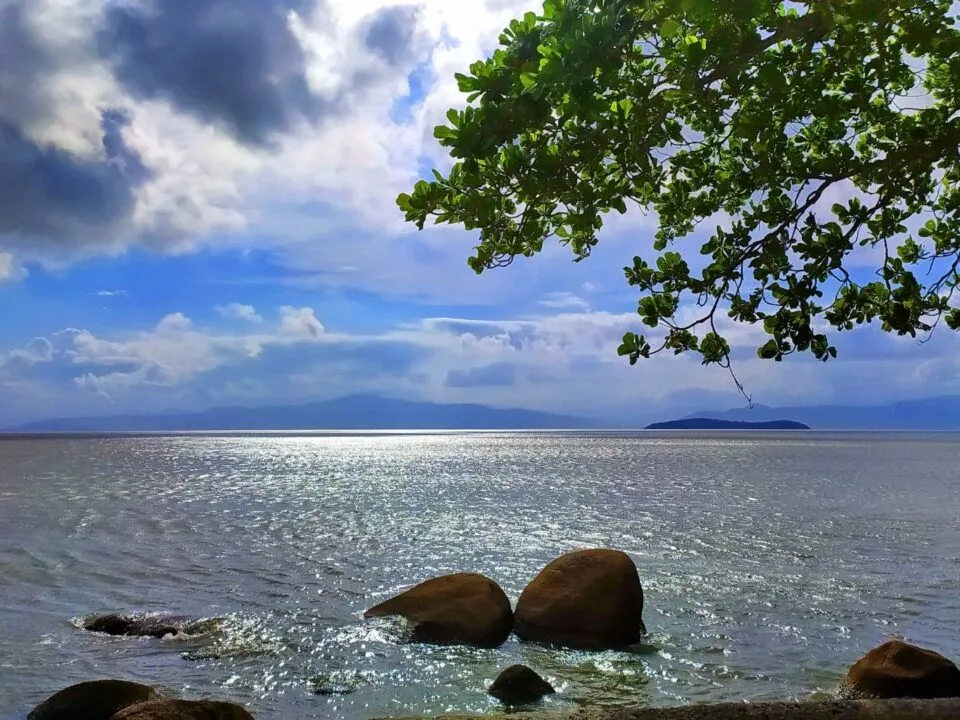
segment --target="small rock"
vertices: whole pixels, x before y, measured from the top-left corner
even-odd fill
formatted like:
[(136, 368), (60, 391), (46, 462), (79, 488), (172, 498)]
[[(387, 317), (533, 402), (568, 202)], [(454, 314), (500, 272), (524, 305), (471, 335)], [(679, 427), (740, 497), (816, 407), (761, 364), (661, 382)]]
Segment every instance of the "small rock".
[(626, 553), (609, 549), (587, 549), (566, 554), (550, 562), (526, 587), (517, 601), (514, 632), (522, 640), (555, 644), (573, 648), (599, 650), (622, 648), (638, 642), (646, 630), (642, 617), (644, 596), (636, 566)]
[(181, 629), (177, 624), (157, 618), (143, 618), (129, 617), (116, 614), (109, 614), (92, 618), (86, 621), (83, 626), (87, 631), (98, 632), (116, 636), (136, 636), (161, 638), (167, 635), (176, 635), (180, 633)]
[(960, 697), (960, 670), (951, 660), (936, 652), (906, 643), (900, 640), (892, 639), (869, 651), (849, 668), (846, 678), (847, 687), (857, 693), (881, 699), (900, 698), (926, 699)]
[(340, 696), (352, 694), (361, 688), (364, 684), (364, 679), (355, 672), (343, 671), (338, 671), (327, 675), (321, 675), (313, 678), (310, 683), (313, 694), (323, 696)]
[(131, 706), (115, 714), (110, 720), (253, 720), (253, 716), (242, 706), (229, 702), (205, 700), (198, 701), (165, 699), (145, 702)]
[(553, 687), (533, 670), (524, 665), (517, 664), (507, 668), (499, 675), (489, 688), (488, 693), (508, 706), (536, 704), (540, 702), (544, 696), (555, 693)]
[(117, 712), (129, 706), (158, 698), (157, 694), (153, 688), (137, 683), (120, 680), (95, 680), (72, 685), (54, 694), (29, 713), (28, 720), (107, 720)]
[(483, 575), (472, 573), (459, 573), (430, 579), (366, 611), (364, 617), (402, 616), (414, 625), (414, 639), (419, 642), (438, 644), (460, 644), (484, 647), (496, 647), (502, 644), (510, 634), (513, 622), (512, 610), (508, 598), (498, 584)]

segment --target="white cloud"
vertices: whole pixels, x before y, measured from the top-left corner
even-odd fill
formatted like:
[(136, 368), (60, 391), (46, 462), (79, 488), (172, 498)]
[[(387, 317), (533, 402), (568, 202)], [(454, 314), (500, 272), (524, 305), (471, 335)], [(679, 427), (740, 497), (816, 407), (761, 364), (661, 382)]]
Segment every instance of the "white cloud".
[[(632, 367), (615, 353), (624, 331), (640, 329), (636, 314), (578, 311), (496, 320), (472, 320), (448, 317), (429, 318), (373, 333), (325, 332), (311, 307), (280, 307), (275, 320), (229, 330), (199, 326), (181, 313), (169, 314), (152, 327), (133, 334), (101, 334), (70, 328), (0, 356), (0, 383), (8, 400), (0, 415), (10, 421), (41, 412), (46, 416), (95, 412), (97, 396), (114, 412), (204, 406), (214, 403), (274, 404), (369, 392), (446, 402), (470, 402), (572, 413), (613, 410), (643, 418), (672, 407), (678, 396), (690, 402), (724, 393), (723, 404), (738, 405), (730, 374), (718, 367), (703, 367), (695, 356), (662, 356)], [(735, 350), (744, 350), (734, 368), (754, 400), (768, 405), (808, 404), (841, 399), (845, 404), (960, 392), (960, 369), (955, 361), (960, 345), (960, 335), (942, 332), (928, 345), (903, 344), (872, 329), (846, 334), (838, 360), (823, 364), (798, 357), (779, 364), (750, 358), (758, 338), (750, 332), (728, 333)]]
[(285, 306), (280, 309), (280, 331), (287, 335), (304, 338), (318, 338), (324, 333), (324, 327), (316, 317), (313, 309), (305, 307), (297, 308)]
[(20, 266), (16, 262), (12, 254), (8, 253), (0, 252), (0, 282), (16, 280), (20, 279), (26, 275), (26, 271)]
[(226, 305), (219, 305), (214, 308), (223, 317), (248, 321), (253, 323), (260, 324), (264, 322), (262, 316), (258, 314), (253, 306), (245, 304), (235, 303), (231, 303)]
[(539, 301), (539, 305), (547, 308), (562, 309), (569, 309), (573, 308), (580, 309), (586, 309), (590, 306), (586, 300), (570, 292), (552, 292), (544, 299)]

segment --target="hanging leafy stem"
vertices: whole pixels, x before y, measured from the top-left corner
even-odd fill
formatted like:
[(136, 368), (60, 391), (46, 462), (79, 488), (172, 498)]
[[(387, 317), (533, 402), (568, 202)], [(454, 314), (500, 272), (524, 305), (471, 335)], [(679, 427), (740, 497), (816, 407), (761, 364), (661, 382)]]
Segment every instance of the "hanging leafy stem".
[[(570, 247), (577, 262), (590, 255), (607, 212), (625, 213), (632, 206), (656, 213), (655, 258), (634, 257), (624, 276), (641, 294), (637, 310), (644, 326), (660, 329), (654, 341), (634, 331), (625, 335), (618, 351), (632, 363), (663, 351), (700, 353), (703, 363), (729, 366), (731, 347), (716, 327), (717, 314), (724, 311), (733, 321), (761, 325), (768, 338), (757, 350), (758, 357), (777, 361), (794, 352), (807, 352), (824, 361), (838, 354), (827, 333), (877, 321), (886, 332), (914, 336), (931, 332), (942, 319), (951, 330), (960, 329), (960, 310), (952, 301), (960, 276), (960, 38), (948, 0), (545, 0), (542, 11), (511, 22), (493, 55), (455, 76), (468, 106), (450, 110), (435, 136), (456, 162), (446, 176), (437, 171), (396, 200), (408, 220), (422, 230), (428, 218), (481, 232), (470, 266), (478, 273), (538, 253), (550, 237)], [(707, 221), (717, 223), (697, 257), (679, 242)], [(679, 321), (680, 308), (693, 305), (700, 309), (693, 320)], [(853, 271), (867, 259), (876, 263), (875, 274)]]

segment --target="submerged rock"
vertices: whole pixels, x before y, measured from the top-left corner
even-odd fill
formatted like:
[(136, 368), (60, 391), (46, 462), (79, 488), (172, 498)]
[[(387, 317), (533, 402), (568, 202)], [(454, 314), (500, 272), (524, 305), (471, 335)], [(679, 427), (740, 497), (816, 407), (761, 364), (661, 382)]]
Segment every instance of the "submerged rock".
[(871, 650), (849, 668), (846, 678), (847, 689), (863, 695), (879, 698), (914, 698), (923, 699), (960, 697), (960, 669), (950, 660), (937, 652), (906, 643), (900, 640), (892, 639)]
[(502, 644), (510, 634), (512, 626), (512, 613), (509, 601), (504, 592), (496, 582), (482, 575), (474, 573), (458, 573), (430, 579), (366, 611), (364, 617), (402, 616), (410, 621), (414, 629), (414, 639), (419, 642), (438, 644), (462, 644), (483, 647), (496, 647)]
[(528, 705), (539, 703), (545, 695), (554, 694), (555, 691), (551, 685), (530, 668), (524, 665), (517, 664), (507, 668), (497, 677), (488, 690), (489, 694), (509, 706)]
[(132, 617), (115, 614), (108, 614), (90, 618), (84, 622), (83, 628), (89, 631), (103, 633), (115, 636), (135, 636), (161, 638), (168, 635), (178, 635), (182, 630), (182, 626), (174, 621), (147, 617)]
[(131, 706), (115, 714), (111, 720), (253, 720), (253, 716), (242, 706), (234, 703), (220, 701), (202, 700), (198, 701), (165, 699), (145, 702)]
[(578, 649), (618, 649), (635, 643), (647, 632), (642, 617), (644, 596), (636, 566), (626, 553), (609, 549), (590, 549), (568, 553), (549, 563), (522, 592), (516, 606), (514, 631), (521, 640), (550, 643)]
[(29, 713), (28, 720), (107, 720), (119, 711), (132, 705), (155, 699), (159, 697), (153, 688), (137, 683), (120, 680), (95, 680), (72, 685), (54, 694)]
[(364, 679), (356, 672), (348, 671), (338, 671), (327, 675), (321, 675), (311, 679), (310, 686), (313, 694), (324, 696), (339, 696), (352, 694), (361, 688), (365, 683)]

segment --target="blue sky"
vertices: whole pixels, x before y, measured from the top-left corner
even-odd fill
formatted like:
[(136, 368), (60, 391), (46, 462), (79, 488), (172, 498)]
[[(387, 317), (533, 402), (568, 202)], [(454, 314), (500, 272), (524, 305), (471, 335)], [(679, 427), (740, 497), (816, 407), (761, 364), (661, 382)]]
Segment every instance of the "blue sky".
[[(691, 358), (662, 358), (630, 368), (614, 351), (624, 331), (639, 329), (635, 295), (623, 280), (622, 265), (649, 247), (654, 219), (634, 214), (610, 219), (594, 257), (577, 265), (561, 247), (478, 277), (465, 266), (475, 237), (452, 227), (417, 232), (405, 226), (393, 200), (432, 165), (447, 166), (431, 132), (449, 106), (461, 103), (452, 75), (489, 52), (506, 22), (538, 4), (522, 0), (432, 0), (399, 5), (378, 0), (154, 0), (150, 12), (143, 3), (94, 0), (0, 0), (0, 293), (0, 426), (49, 416), (295, 402), (366, 392), (413, 398), (657, 419), (678, 411), (738, 405), (730, 377)], [(957, 336), (943, 332), (924, 347), (865, 328), (840, 339), (841, 359), (825, 366), (802, 358), (775, 365), (750, 358), (761, 336), (751, 327), (727, 327), (739, 358), (737, 371), (756, 401), (764, 403), (868, 402), (960, 392)]]

